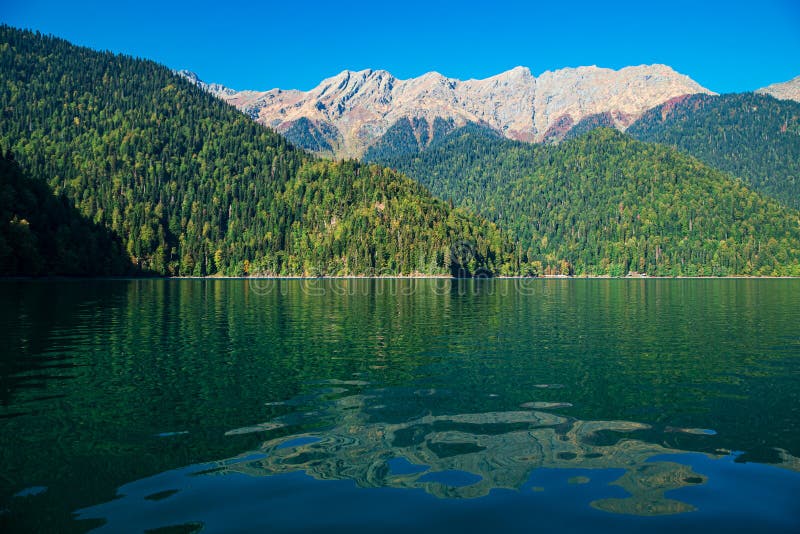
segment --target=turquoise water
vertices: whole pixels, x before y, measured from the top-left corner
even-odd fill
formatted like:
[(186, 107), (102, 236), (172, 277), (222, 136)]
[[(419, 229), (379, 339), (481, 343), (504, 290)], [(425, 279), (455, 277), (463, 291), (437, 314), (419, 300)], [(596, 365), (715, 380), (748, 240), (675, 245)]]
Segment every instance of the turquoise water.
[(708, 530), (798, 532), (800, 520), (800, 280), (139, 280), (135, 281), (41, 281), (0, 283), (0, 331), (3, 347), (0, 362), (0, 528), (5, 531), (65, 531), (136, 532), (172, 526), (179, 532), (305, 531), (563, 530), (638, 531)]

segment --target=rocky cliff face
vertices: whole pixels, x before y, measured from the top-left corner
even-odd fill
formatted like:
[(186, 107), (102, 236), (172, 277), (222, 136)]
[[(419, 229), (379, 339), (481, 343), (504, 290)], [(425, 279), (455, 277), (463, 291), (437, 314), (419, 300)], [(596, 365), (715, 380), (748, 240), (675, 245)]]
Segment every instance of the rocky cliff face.
[(177, 74), (196, 84), (203, 89), (216, 96), (222, 98), (233, 96), (238, 93), (237, 91), (216, 83), (207, 83), (201, 80), (196, 73), (186, 70), (179, 70)]
[[(309, 91), (275, 89), (268, 91), (234, 91), (216, 84), (205, 84), (192, 73), (182, 72), (186, 77), (239, 108), (260, 122), (287, 134), (295, 143), (340, 157), (359, 157), (401, 119), (409, 119), (416, 124), (432, 125), (443, 120), (455, 127), (475, 123), (490, 127), (508, 138), (534, 142), (561, 140), (572, 126), (591, 115), (604, 114), (620, 129), (624, 129), (648, 109), (680, 95), (711, 92), (665, 65), (644, 65), (614, 70), (595, 67), (568, 68), (533, 76), (527, 67), (519, 67), (486, 79), (461, 81), (433, 72), (409, 80), (400, 80), (383, 70), (346, 71), (325, 80), (317, 87)], [(424, 138), (433, 139), (432, 130)]]
[(768, 94), (776, 98), (783, 100), (792, 100), (800, 102), (800, 75), (790, 80), (785, 82), (773, 84), (757, 90), (756, 93)]

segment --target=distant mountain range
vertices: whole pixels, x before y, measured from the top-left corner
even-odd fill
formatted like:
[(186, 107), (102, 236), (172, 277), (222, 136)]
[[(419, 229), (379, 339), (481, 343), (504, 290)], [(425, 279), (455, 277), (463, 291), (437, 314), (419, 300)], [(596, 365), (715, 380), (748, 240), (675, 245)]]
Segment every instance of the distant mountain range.
[(433, 139), (468, 123), (482, 124), (509, 139), (534, 142), (559, 141), (573, 127), (588, 117), (603, 115), (605, 125), (624, 129), (648, 110), (677, 96), (700, 93), (714, 94), (689, 78), (664, 65), (643, 65), (614, 70), (594, 66), (562, 69), (533, 76), (527, 67), (518, 67), (486, 79), (462, 81), (431, 72), (416, 78), (401, 80), (384, 70), (345, 71), (321, 82), (319, 86), (309, 91), (275, 89), (267, 91), (236, 91), (217, 84), (205, 83), (193, 73), (182, 70), (180, 74), (222, 99), (234, 105), (260, 123), (275, 129), (297, 145), (324, 154), (339, 157), (360, 157), (398, 123), (409, 123), (421, 148)]

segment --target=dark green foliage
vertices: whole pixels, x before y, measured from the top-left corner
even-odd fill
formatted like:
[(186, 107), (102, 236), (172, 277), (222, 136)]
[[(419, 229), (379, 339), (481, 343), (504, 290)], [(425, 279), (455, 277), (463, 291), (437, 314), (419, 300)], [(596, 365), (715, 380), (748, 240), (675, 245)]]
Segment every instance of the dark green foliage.
[(614, 130), (600, 129), (556, 146), (534, 145), (459, 130), (420, 154), (383, 161), (417, 178), (433, 192), (481, 214), (513, 232), (529, 260), (541, 262), (544, 273), (608, 274), (621, 276), (632, 270), (657, 275), (800, 274), (800, 214), (751, 191), (742, 183), (668, 147), (639, 142)]
[(603, 112), (585, 117), (572, 127), (564, 136), (564, 140), (574, 139), (592, 130), (605, 127), (614, 128), (615, 124), (612, 116), (610, 112)]
[(132, 275), (135, 271), (123, 249), (120, 239), (101, 226), (83, 218), (66, 197), (56, 197), (45, 183), (25, 176), (11, 154), (0, 155), (0, 276), (31, 275)]
[(800, 208), (800, 102), (779, 100), (767, 95), (747, 93), (715, 96), (694, 95), (672, 100), (647, 112), (628, 129), (628, 133), (640, 140), (663, 143), (680, 149), (715, 167), (739, 177), (756, 190), (769, 195), (794, 208)]
[(333, 151), (333, 147), (330, 143), (329, 139), (338, 139), (338, 133), (335, 128), (329, 125), (318, 125), (304, 117), (293, 122), (289, 128), (282, 133), (289, 141), (295, 145), (315, 152), (328, 153)]
[(456, 128), (454, 121), (451, 119), (446, 120), (439, 117), (437, 117), (434, 119), (432, 131), (430, 138), (429, 143), (437, 140), (441, 139)]
[(364, 161), (374, 162), (401, 155), (414, 154), (424, 149), (430, 144), (442, 138), (455, 129), (453, 119), (447, 120), (436, 117), (432, 125), (424, 118), (417, 117), (412, 119), (402, 118), (390, 127), (387, 131), (374, 145), (369, 148), (363, 158)]
[(10, 148), (31, 177), (47, 182), (56, 195), (69, 198), (83, 216), (122, 237), (124, 249), (139, 268), (166, 275), (323, 274), (443, 274), (451, 272), (450, 245), (463, 240), (473, 243), (476, 251), (472, 269), (484, 268), (503, 273), (514, 271), (518, 262), (507, 239), (492, 225), (436, 200), (415, 182), (391, 170), (349, 162), (322, 162), (292, 147), (284, 139), (164, 67), (152, 62), (76, 47), (63, 40), (0, 26), (0, 145)]
[(365, 161), (379, 161), (394, 154), (412, 154), (417, 152), (425, 146), (416, 135), (410, 120), (407, 118), (402, 118), (391, 126), (375, 145), (371, 146), (367, 151), (364, 158)]

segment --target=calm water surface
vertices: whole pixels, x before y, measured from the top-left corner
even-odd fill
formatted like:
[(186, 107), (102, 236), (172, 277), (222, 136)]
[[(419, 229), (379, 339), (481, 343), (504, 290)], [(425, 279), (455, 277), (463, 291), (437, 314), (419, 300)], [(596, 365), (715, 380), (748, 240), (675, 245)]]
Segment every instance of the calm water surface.
[(169, 532), (330, 531), (542, 531), (800, 531), (800, 280), (533, 280), (529, 281), (371, 280), (288, 281), (242, 280), (0, 282), (0, 530), (134, 532), (170, 527)]

